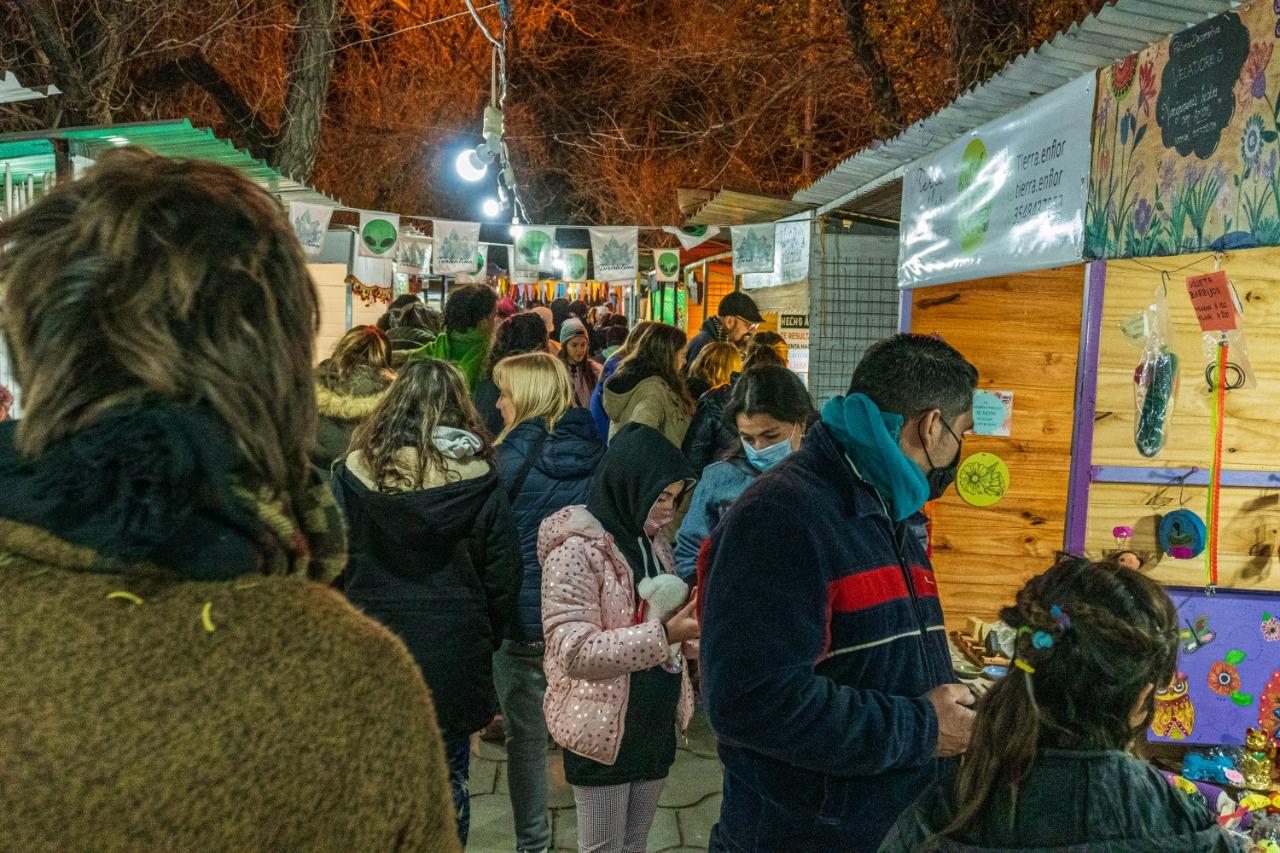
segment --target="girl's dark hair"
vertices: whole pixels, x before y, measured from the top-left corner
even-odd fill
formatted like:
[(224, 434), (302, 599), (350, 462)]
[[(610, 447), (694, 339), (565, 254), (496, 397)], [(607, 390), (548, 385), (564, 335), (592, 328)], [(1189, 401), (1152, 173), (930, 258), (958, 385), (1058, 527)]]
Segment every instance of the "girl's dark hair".
[(164, 158), (128, 146), (105, 153), (83, 179), (65, 183), (20, 214), (0, 224), (0, 322), (10, 347), (24, 410), (15, 437), (17, 449), (25, 458), (37, 457), (50, 445), (75, 434), (108, 409), (153, 398), (189, 406), (209, 406), (226, 427), (261, 485), (280, 493), (302, 495), (309, 476), (308, 450), (317, 417), (311, 359), (319, 320), (318, 297), (300, 248), (278, 200), (230, 168), (207, 161)]
[[(453, 364), (437, 359), (411, 359), (406, 364), (373, 413), (356, 428), (349, 449), (362, 453), (379, 489), (386, 491), (408, 491), (420, 489), (431, 470), (448, 471), (448, 460), (434, 445), (434, 432), (437, 427), (453, 427), (473, 433), (481, 438), (484, 447), (477, 456), (493, 464), (492, 442), (471, 400), (464, 377)], [(403, 472), (401, 450), (407, 448), (417, 451), (418, 469), (408, 476)]]
[(587, 303), (583, 300), (576, 300), (569, 304), (569, 310), (570, 314), (579, 318), (585, 325), (587, 322), (587, 317), (589, 310)]
[(394, 308), (388, 312), (388, 323), (389, 329), (412, 328), (439, 334), (443, 327), (443, 317), (439, 311), (430, 307), (415, 297), (412, 302), (407, 303), (399, 308)]
[(553, 300), (549, 306), (552, 312), (554, 327), (553, 334), (558, 338), (563, 323), (571, 316), (570, 303), (568, 299), (560, 297)]
[(637, 376), (641, 379), (653, 376), (660, 377), (681, 402), (692, 412), (696, 405), (692, 398), (685, 382), (675, 368), (676, 356), (687, 346), (687, 334), (682, 330), (669, 324), (654, 322), (636, 340), (634, 346), (628, 341), (628, 352), (619, 364), (614, 376)]
[(375, 325), (384, 332), (388, 331), (395, 326), (395, 319), (404, 307), (413, 303), (422, 303), (415, 294), (402, 294), (394, 299), (388, 308), (378, 319)]
[(737, 416), (742, 415), (750, 416), (763, 414), (785, 423), (809, 424), (818, 416), (807, 390), (797, 375), (784, 367), (773, 365), (767, 365), (744, 370), (735, 385), (724, 414), (724, 422), (731, 430), (737, 431)]
[(749, 347), (746, 355), (743, 360), (743, 369), (749, 369), (773, 366), (785, 368), (786, 364), (775, 348), (769, 345), (760, 345), (753, 342)]
[(492, 375), (493, 366), (505, 358), (515, 355), (534, 352), (547, 352), (548, 335), (543, 318), (531, 312), (522, 312), (506, 319), (499, 325), (492, 350), (489, 358), (487, 374)]
[(331, 390), (340, 390), (358, 374), (379, 375), (389, 381), (393, 378), (391, 356), (392, 348), (385, 333), (375, 326), (364, 325), (352, 328), (336, 343), (332, 356), (319, 367), (320, 380)]
[(614, 346), (620, 346), (624, 344), (629, 333), (625, 326), (613, 325), (605, 328), (604, 340), (606, 348)]
[(1177, 612), (1162, 586), (1144, 575), (1111, 563), (1098, 563), (1061, 554), (1053, 568), (1030, 580), (1017, 594), (1015, 605), (1001, 610), (1001, 619), (1017, 632), (1014, 666), (978, 703), (974, 732), (955, 781), (955, 818), (941, 833), (949, 839), (963, 840), (992, 801), (1016, 803), (1018, 786), (1032, 773), (1038, 749), (1105, 750), (1126, 749), (1150, 724), (1154, 716), (1154, 690), (1146, 695), (1143, 718), (1135, 726), (1130, 715), (1148, 685), (1160, 690), (1172, 682), (1176, 669), (1178, 634)]
[(445, 328), (456, 333), (466, 332), (492, 319), (496, 313), (497, 297), (495, 291), (486, 285), (474, 284), (456, 287), (450, 293), (444, 309)]

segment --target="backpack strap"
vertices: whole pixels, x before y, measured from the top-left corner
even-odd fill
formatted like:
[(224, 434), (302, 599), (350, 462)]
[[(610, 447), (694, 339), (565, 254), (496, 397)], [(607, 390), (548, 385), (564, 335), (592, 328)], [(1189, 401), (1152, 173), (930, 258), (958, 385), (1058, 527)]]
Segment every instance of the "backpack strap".
[(535, 463), (548, 436), (548, 431), (544, 430), (531, 446), (529, 451), (516, 478), (507, 490), (509, 502), (514, 505), (516, 499), (524, 485), (532, 468)]

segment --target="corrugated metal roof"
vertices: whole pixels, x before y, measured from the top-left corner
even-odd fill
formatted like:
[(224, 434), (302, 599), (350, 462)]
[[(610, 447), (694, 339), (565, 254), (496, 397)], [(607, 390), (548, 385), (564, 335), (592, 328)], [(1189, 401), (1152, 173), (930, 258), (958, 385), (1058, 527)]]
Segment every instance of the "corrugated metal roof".
[(209, 160), (221, 163), (237, 170), (286, 204), (292, 201), (341, 206), (339, 201), (301, 182), (288, 178), (262, 160), (214, 135), (210, 129), (193, 127), (188, 119), (40, 131), (0, 135), (0, 170), (7, 164), (15, 181), (23, 181), (31, 174), (39, 185), (45, 176), (55, 171), (53, 139), (66, 139), (72, 158), (95, 159), (108, 149), (125, 145), (136, 145), (164, 156)]
[(0, 74), (0, 103), (8, 103), (45, 98), (50, 95), (61, 94), (60, 90), (54, 85), (28, 87), (21, 84), (12, 72), (6, 71)]
[(939, 149), (957, 137), (1087, 73), (1093, 72), (1205, 19), (1241, 6), (1240, 0), (1117, 0), (1034, 50), (1013, 61), (987, 82), (967, 92), (933, 115), (914, 124), (893, 139), (876, 142), (842, 162), (837, 167), (792, 197), (797, 202), (815, 205), (831, 204), (879, 181), (893, 171)]
[(725, 189), (718, 192), (697, 210), (688, 220), (689, 224), (700, 225), (736, 225), (769, 222), (812, 209), (814, 204), (797, 202), (789, 199), (748, 193)]

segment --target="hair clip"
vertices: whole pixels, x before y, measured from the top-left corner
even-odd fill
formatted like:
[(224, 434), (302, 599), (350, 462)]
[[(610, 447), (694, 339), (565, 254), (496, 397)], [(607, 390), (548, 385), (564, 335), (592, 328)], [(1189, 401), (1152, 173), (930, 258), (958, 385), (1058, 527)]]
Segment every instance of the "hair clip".
[(1063, 610), (1059, 605), (1055, 604), (1051, 606), (1050, 612), (1052, 617), (1062, 630), (1066, 630), (1071, 628), (1071, 619)]
[(1035, 631), (1032, 637), (1032, 645), (1038, 649), (1045, 649), (1052, 648), (1054, 642), (1051, 635), (1043, 631)]
[(1016, 658), (1013, 662), (1015, 666), (1029, 674), (1034, 674), (1036, 671), (1034, 667), (1021, 658)]

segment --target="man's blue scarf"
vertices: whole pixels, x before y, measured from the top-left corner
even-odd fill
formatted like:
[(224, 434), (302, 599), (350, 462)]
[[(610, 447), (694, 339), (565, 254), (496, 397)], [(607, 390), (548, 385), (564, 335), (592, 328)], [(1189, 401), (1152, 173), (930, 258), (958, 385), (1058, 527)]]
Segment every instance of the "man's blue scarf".
[(929, 496), (928, 480), (918, 464), (905, 455), (898, 445), (898, 439), (905, 420), (901, 415), (882, 412), (870, 398), (862, 394), (833, 398), (823, 407), (821, 420), (832, 433), (854, 465), (859, 475), (873, 487), (885, 502), (894, 521), (899, 522), (915, 514), (924, 506)]

